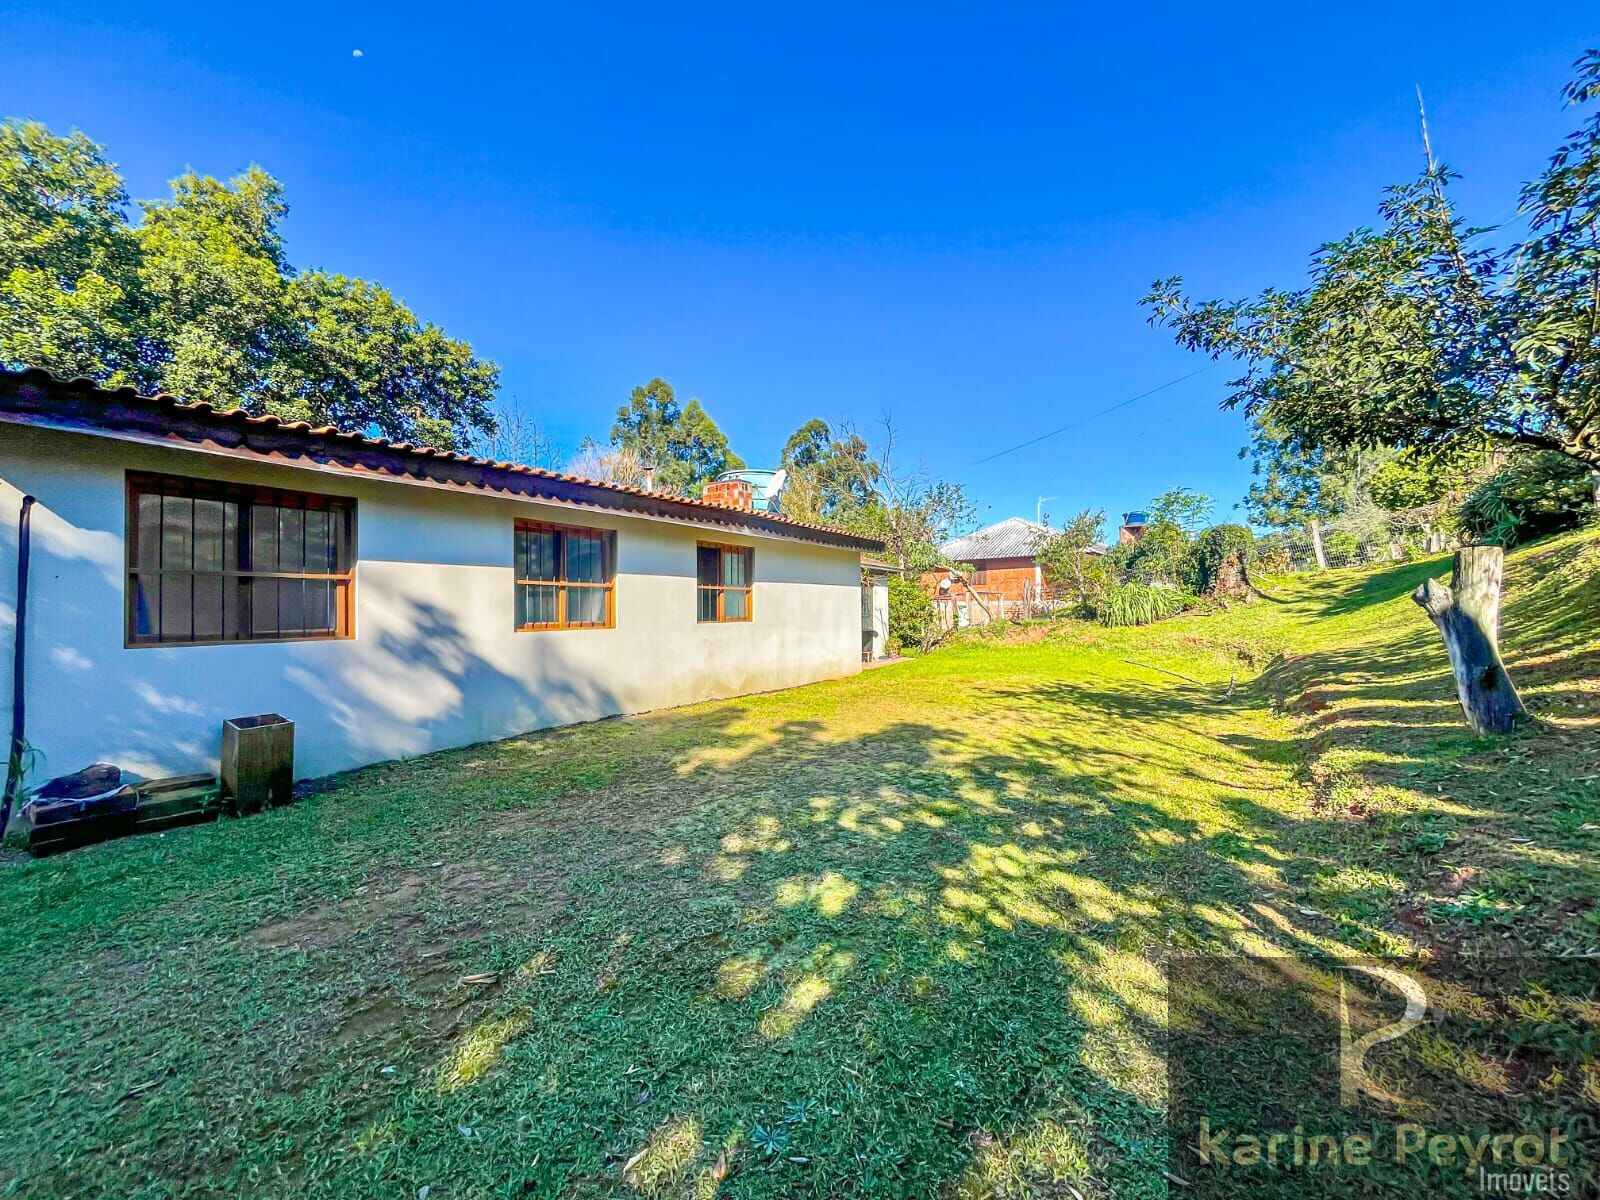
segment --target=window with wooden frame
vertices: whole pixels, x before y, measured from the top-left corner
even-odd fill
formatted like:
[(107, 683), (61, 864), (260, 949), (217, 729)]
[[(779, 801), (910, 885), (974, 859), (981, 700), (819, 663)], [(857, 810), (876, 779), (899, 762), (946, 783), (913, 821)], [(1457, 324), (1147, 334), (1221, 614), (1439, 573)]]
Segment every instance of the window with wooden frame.
[(615, 532), (519, 520), (515, 527), (515, 618), (518, 631), (607, 628), (615, 626)]
[(706, 543), (699, 543), (697, 547), (697, 583), (698, 597), (697, 618), (699, 622), (731, 622), (751, 620), (753, 615), (753, 549), (743, 547)]
[(989, 571), (987, 567), (979, 566), (975, 566), (970, 577), (970, 581), (976, 585), (986, 585), (989, 581)]
[(128, 646), (216, 644), (238, 642), (346, 638), (353, 632), (354, 500), (202, 480), (128, 474), (126, 636)]

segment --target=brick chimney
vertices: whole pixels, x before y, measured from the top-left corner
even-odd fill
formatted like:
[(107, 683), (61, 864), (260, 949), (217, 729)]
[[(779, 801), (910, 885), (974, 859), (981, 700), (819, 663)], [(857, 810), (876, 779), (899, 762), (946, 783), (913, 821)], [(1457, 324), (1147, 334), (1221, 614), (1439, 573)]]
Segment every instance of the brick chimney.
[(747, 480), (739, 479), (718, 480), (707, 485), (701, 495), (704, 501), (748, 511), (753, 511), (753, 487)]

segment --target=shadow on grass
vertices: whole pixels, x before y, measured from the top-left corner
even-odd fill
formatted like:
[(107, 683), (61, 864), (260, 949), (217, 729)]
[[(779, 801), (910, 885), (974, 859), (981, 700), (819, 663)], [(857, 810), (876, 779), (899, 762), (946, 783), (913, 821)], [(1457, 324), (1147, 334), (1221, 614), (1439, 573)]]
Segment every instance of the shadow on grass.
[[(8, 979), (3, 1101), (14, 1122), (0, 1181), (40, 1195), (130, 1192), (136, 1186), (303, 1197), (446, 1192), (519, 1195), (978, 1196), (1073, 1186), (1086, 1195), (1165, 1196), (1162, 958), (1172, 952), (1394, 946), (1403, 903), (1421, 945), (1545, 937), (1600, 877), (1573, 853), (1595, 802), (1572, 781), (1595, 767), (1591, 715), (1489, 747), (1454, 734), (1448, 675), (1427, 631), (1400, 625), (1275, 664), (1259, 684), (1236, 690), (1077, 675), (996, 682), (979, 654), (961, 678), (930, 662), (798, 692), (553, 731), (360, 772), (306, 804), (250, 822), (129, 843), (18, 871), (0, 881), (11, 911), (41, 915), (0, 947)], [(1344, 598), (1296, 602), (1331, 615), (1398, 601), (1433, 564), (1383, 570)], [(1540, 626), (1514, 593), (1507, 609), (1507, 644), (1531, 663), (1578, 638), (1563, 620)], [(1571, 677), (1557, 655), (1529, 699), (1551, 704)], [(1313, 754), (1306, 762), (1268, 698), (1303, 718)], [(1462, 907), (1484, 923), (1457, 939)]]

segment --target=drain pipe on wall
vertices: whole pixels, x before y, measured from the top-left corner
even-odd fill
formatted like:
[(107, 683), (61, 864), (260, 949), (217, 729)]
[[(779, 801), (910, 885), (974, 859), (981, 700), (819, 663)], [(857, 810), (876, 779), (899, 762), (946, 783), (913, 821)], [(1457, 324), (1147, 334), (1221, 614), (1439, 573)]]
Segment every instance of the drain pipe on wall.
[(21, 502), (18, 529), (18, 569), (14, 628), (12, 716), (4, 797), (0, 805), (0, 839), (4, 836), (15, 801), (21, 793), (25, 747), (25, 696), (24, 683), (28, 586), (30, 551), (31, 510), (37, 499), (31, 495), (24, 495)]

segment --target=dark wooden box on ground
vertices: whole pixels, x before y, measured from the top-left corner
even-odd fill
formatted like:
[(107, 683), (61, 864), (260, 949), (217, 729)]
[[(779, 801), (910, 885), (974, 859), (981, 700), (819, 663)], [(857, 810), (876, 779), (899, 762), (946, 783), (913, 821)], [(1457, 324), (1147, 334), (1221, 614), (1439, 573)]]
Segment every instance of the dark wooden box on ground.
[(223, 723), (221, 759), (221, 779), (223, 794), (234, 811), (241, 814), (256, 812), (262, 808), (289, 804), (292, 794), (294, 723), (277, 714), (262, 715), (229, 719)]
[(84, 801), (68, 799), (35, 799), (23, 808), (22, 817), (30, 851), (39, 856), (128, 835), (151, 832), (215, 819), (222, 807), (216, 779), (209, 775), (192, 775), (151, 781), (122, 787), (118, 792)]

